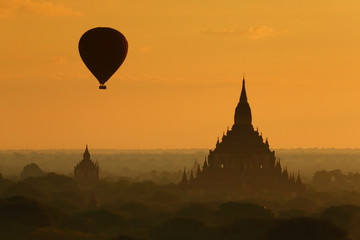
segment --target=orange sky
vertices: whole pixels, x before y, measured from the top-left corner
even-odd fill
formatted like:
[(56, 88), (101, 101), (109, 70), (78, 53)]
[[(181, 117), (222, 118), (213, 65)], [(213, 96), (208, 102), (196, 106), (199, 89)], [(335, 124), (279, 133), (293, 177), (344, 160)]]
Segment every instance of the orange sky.
[[(233, 114), (240, 95), (242, 75), (245, 71), (248, 99), (252, 110), (254, 127), (258, 126), (264, 137), (269, 137), (270, 148), (309, 147), (360, 147), (360, 63), (360, 2), (356, 0), (333, 1), (329, 0), (295, 1), (273, 0), (230, 1), (194, 0), (174, 1), (156, 0), (8, 0), (0, 2), (0, 149), (35, 148), (83, 148), (87, 142), (91, 148), (213, 148), (217, 137), (233, 123)], [(112, 27), (122, 32), (130, 44), (127, 58), (119, 70), (108, 82), (106, 91), (100, 91), (96, 80), (82, 62), (77, 50), (78, 42), (82, 34), (89, 29), (98, 26)]]

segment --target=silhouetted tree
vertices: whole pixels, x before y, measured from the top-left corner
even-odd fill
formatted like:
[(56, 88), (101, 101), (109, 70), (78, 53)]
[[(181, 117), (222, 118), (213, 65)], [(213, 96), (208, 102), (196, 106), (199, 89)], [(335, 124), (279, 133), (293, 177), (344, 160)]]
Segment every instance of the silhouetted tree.
[(45, 240), (66, 240), (67, 238), (64, 232), (61, 230), (57, 228), (53, 227), (42, 227), (31, 233), (30, 238), (30, 239)]
[(204, 224), (198, 221), (192, 219), (180, 218), (174, 218), (166, 221), (158, 227), (152, 230), (149, 237), (153, 240), (170, 240), (168, 239), (176, 240), (190, 240), (194, 239), (195, 240), (202, 239), (202, 231), (204, 228)]
[(4, 190), (8, 188), (8, 187), (11, 183), (10, 181), (4, 178), (3, 177), (1, 173), (0, 174), (0, 196)]
[(81, 216), (91, 220), (94, 224), (94, 227), (101, 229), (113, 228), (114, 227), (118, 228), (118, 226), (124, 225), (125, 220), (124, 217), (112, 212), (102, 210), (98, 210), (96, 211), (90, 211), (82, 213)]
[(33, 163), (32, 163), (25, 166), (24, 167), (20, 175), (21, 180), (22, 179), (25, 179), (29, 177), (39, 177), (44, 175), (45, 174), (37, 164)]
[(332, 175), (328, 172), (326, 170), (323, 170), (315, 172), (314, 177), (313, 175), (313, 180), (315, 184), (322, 186), (326, 186), (328, 187), (332, 185)]
[(165, 203), (167, 204), (175, 202), (178, 198), (172, 194), (171, 194), (167, 192), (161, 191), (157, 191), (151, 196), (149, 200), (151, 200), (153, 202), (161, 203)]
[[(77, 185), (74, 179), (71, 177), (66, 176), (54, 173), (49, 173), (39, 178), (33, 178), (33, 181), (37, 180), (46, 182), (51, 185), (52, 188), (58, 190), (56, 191), (63, 190), (67, 191), (72, 190), (77, 190)], [(31, 181), (29, 178), (27, 181)], [(36, 184), (35, 182), (32, 183)]]
[(285, 210), (279, 211), (277, 218), (282, 219), (289, 219), (298, 217), (302, 217), (306, 215), (306, 212), (302, 210), (292, 209), (290, 210)]
[(266, 239), (267, 235), (270, 230), (275, 224), (275, 220), (268, 218), (244, 218), (235, 220), (229, 224), (225, 225), (220, 228), (221, 234), (219, 239), (231, 239), (252, 240), (262, 240)]
[(203, 205), (199, 204), (192, 204), (190, 205), (185, 207), (181, 209), (177, 212), (177, 215), (181, 217), (189, 218), (201, 221), (207, 221), (213, 217), (214, 210), (211, 209)]
[(112, 239), (113, 240), (142, 240), (144, 239), (129, 236), (123, 235), (119, 235), (121, 236), (118, 236)]
[(132, 195), (141, 196), (145, 194), (150, 192), (151, 191), (156, 188), (155, 184), (151, 181), (146, 181), (139, 183), (135, 183), (129, 186), (127, 190), (127, 194)]
[(360, 214), (360, 207), (351, 205), (340, 205), (342, 206), (337, 206), (331, 207), (327, 209), (321, 214), (321, 218), (326, 220), (330, 222), (336, 226), (349, 232), (357, 232), (358, 235), (360, 235), (359, 232), (360, 222), (359, 224)]
[(315, 209), (317, 205), (316, 204), (315, 202), (307, 197), (307, 198), (300, 196), (298, 196), (294, 198), (289, 200), (286, 204), (286, 208), (287, 207), (291, 209), (296, 209), (304, 211), (307, 211)]
[(287, 220), (283, 220), (279, 222), (277, 226), (276, 226), (269, 232), (267, 240), (306, 240), (347, 240), (347, 233), (343, 230), (336, 227), (332, 224), (326, 221), (313, 218), (308, 218), (303, 217)]
[(139, 216), (137, 217), (144, 216), (152, 216), (153, 212), (150, 208), (139, 202), (129, 202), (121, 205), (117, 210), (122, 213), (128, 216), (134, 217), (135, 216)]
[(43, 192), (29, 184), (24, 182), (18, 182), (12, 184), (8, 186), (8, 188), (3, 191), (3, 196), (6, 197), (11, 197), (20, 196), (32, 199), (39, 200), (49, 199), (49, 193)]
[(263, 207), (248, 203), (228, 202), (227, 203), (221, 204), (218, 209), (215, 213), (215, 216), (218, 222), (223, 223), (228, 222), (234, 219), (245, 218), (273, 218), (274, 216), (272, 212), (270, 210)]
[(12, 197), (5, 199), (0, 199), (0, 211), (2, 219), (8, 219), (17, 222), (21, 224), (32, 226), (37, 226), (41, 227), (55, 225), (53, 224), (58, 224), (64, 220), (66, 216), (59, 211), (54, 209), (50, 208), (35, 201), (27, 199), (23, 197)]

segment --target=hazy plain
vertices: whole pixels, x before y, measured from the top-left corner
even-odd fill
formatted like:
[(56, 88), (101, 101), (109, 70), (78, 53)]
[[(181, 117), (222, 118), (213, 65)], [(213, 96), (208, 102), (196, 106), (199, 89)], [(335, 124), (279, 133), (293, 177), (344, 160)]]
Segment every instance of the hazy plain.
[[(184, 166), (189, 172), (193, 167), (195, 160), (202, 166), (204, 160), (208, 153), (208, 149), (165, 149), (141, 150), (90, 149), (91, 158), (95, 161), (99, 162), (101, 173), (101, 178), (108, 178), (116, 179), (126, 177), (134, 178), (140, 180), (152, 180), (156, 182), (163, 181), (163, 183), (175, 182), (180, 179)], [(286, 166), (289, 172), (297, 175), (299, 170), (304, 183), (310, 181), (316, 171), (325, 170), (333, 170), (338, 169), (345, 173), (355, 173), (360, 172), (360, 149), (299, 149), (275, 149), (276, 156), (280, 159), (283, 168)], [(0, 151), (0, 172), (6, 177), (16, 180), (19, 176), (24, 166), (31, 163), (36, 163), (44, 172), (53, 172), (64, 175), (71, 176), (75, 165), (82, 159), (83, 149), (62, 149), (53, 150), (4, 150)], [(175, 178), (179, 175), (179, 179)]]

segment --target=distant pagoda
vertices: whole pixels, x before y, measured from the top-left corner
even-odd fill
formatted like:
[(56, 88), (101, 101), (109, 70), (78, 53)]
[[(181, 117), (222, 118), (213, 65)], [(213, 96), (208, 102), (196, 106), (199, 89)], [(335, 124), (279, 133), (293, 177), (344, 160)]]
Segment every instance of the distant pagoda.
[(206, 157), (201, 169), (199, 165), (196, 173), (192, 171), (188, 181), (185, 169), (182, 180), (179, 184), (190, 188), (209, 190), (213, 189), (232, 190), (239, 190), (253, 192), (264, 190), (265, 191), (296, 192), (303, 191), (305, 188), (301, 180), (299, 172), (296, 181), (294, 174), (289, 174), (286, 168), (282, 169), (279, 159), (276, 159), (275, 152), (270, 150), (268, 140), (263, 140), (262, 134), (253, 128), (251, 110), (247, 98), (245, 87), (245, 78), (243, 82), (240, 100), (235, 110), (234, 123), (231, 129), (224, 133), (221, 141), (218, 139), (214, 150), (210, 150), (207, 159)]
[(88, 150), (88, 146), (86, 144), (86, 148), (85, 151), (83, 155), (83, 159), (74, 167), (74, 177), (77, 182), (79, 187), (83, 189), (90, 189), (94, 187), (98, 184), (99, 180), (99, 167), (98, 163), (93, 162), (90, 158), (90, 154)]

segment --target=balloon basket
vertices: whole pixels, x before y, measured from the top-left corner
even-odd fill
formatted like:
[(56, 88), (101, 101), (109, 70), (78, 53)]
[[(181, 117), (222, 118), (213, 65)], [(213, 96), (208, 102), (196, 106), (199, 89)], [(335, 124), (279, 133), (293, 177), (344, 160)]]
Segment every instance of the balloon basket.
[(101, 85), (100, 84), (99, 89), (106, 89), (106, 86), (105, 85)]

